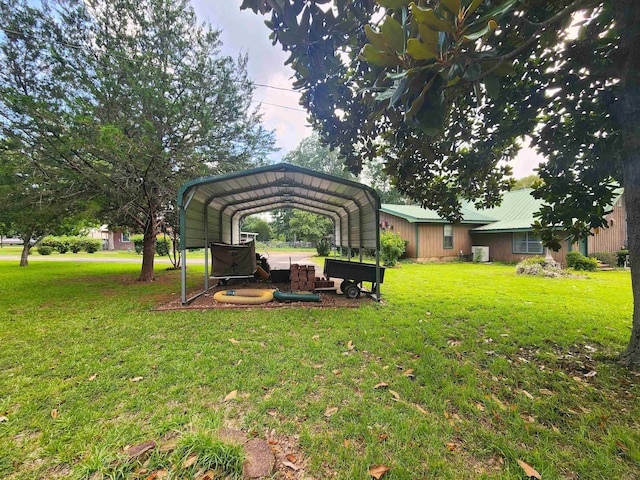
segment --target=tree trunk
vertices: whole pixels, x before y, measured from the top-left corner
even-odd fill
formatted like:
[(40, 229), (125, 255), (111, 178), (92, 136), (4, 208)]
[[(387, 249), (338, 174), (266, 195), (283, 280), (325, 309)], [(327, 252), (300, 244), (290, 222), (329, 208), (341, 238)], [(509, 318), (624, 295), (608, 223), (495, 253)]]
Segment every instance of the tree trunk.
[(148, 222), (144, 232), (143, 247), (143, 256), (141, 273), (139, 277), (139, 281), (150, 282), (154, 280), (154, 262), (156, 247), (157, 224), (155, 220), (155, 213), (150, 211), (150, 219)]
[(640, 6), (636, 0), (618, 0), (614, 4), (616, 22), (620, 33), (620, 52), (616, 56), (620, 74), (621, 92), (614, 108), (614, 115), (624, 139), (623, 162), (625, 198), (627, 215), (628, 247), (631, 264), (631, 272), (634, 309), (631, 337), (627, 348), (621, 355), (621, 363), (633, 369), (640, 369), (640, 47)]
[(23, 245), (23, 249), (21, 254), (20, 265), (21, 267), (25, 267), (28, 266), (28, 257), (31, 247), (29, 241), (31, 240), (24, 240)]
[(634, 307), (632, 333), (627, 349), (621, 354), (621, 362), (631, 368), (640, 370), (640, 153), (636, 153), (633, 159), (629, 159), (625, 165), (625, 197), (627, 216), (628, 245), (631, 267), (632, 284)]

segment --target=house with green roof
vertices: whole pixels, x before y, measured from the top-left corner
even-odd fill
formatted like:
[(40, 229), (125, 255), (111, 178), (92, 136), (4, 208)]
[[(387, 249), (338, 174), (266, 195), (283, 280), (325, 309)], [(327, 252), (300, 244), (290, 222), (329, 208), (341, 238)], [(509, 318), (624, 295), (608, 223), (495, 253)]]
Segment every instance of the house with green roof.
[[(454, 224), (442, 218), (434, 211), (416, 206), (383, 204), (380, 211), (381, 229), (396, 232), (407, 242), (407, 256), (418, 261), (449, 260), (471, 256), (473, 251), (482, 256), (484, 261), (516, 262), (529, 256), (547, 254), (539, 238), (534, 234), (532, 226), (535, 212), (539, 210), (542, 202), (531, 195), (533, 189), (523, 189), (505, 193), (501, 205), (491, 209), (478, 210), (468, 203), (461, 208), (462, 220)], [(556, 261), (564, 264), (567, 251), (579, 250), (584, 254), (599, 252), (615, 252), (626, 246), (626, 215), (623, 193), (616, 200), (608, 217), (609, 228), (601, 230), (578, 244), (572, 244), (567, 240), (563, 241), (561, 251), (550, 252)]]

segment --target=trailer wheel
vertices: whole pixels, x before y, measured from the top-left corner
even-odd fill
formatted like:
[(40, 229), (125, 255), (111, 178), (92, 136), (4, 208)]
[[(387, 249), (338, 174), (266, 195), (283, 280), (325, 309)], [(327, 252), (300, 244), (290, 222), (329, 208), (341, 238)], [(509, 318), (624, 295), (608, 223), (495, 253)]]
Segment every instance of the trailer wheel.
[(346, 289), (344, 293), (346, 297), (351, 299), (355, 299), (359, 298), (361, 292), (360, 288), (357, 285), (349, 283), (351, 284), (346, 287)]
[(344, 294), (346, 291), (347, 287), (353, 283), (354, 282), (352, 282), (348, 280), (343, 280), (340, 285), (340, 291)]

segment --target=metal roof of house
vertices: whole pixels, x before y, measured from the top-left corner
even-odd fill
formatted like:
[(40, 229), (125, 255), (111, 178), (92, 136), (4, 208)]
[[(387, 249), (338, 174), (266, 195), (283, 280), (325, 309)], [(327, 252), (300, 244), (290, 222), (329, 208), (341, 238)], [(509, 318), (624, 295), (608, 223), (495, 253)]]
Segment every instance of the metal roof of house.
[(324, 174), (308, 169), (283, 163), (223, 175), (196, 179), (185, 184), (181, 189), (178, 196), (181, 225), (181, 248), (202, 248), (213, 242), (240, 243), (240, 222), (245, 216), (280, 208), (295, 208), (325, 215), (334, 221), (335, 226), (336, 246), (378, 249), (380, 200), (375, 190), (363, 184)]
[[(451, 223), (447, 220), (442, 218), (436, 211), (413, 205), (382, 204), (381, 208), (381, 212), (388, 213), (404, 219), (411, 223)], [(491, 222), (495, 222), (495, 218), (490, 217), (471, 208), (463, 205), (461, 209), (462, 217), (461, 223), (465, 223), (482, 224)]]
[(481, 233), (522, 231), (532, 229), (532, 225), (535, 219), (534, 214), (541, 209), (543, 201), (535, 198), (531, 195), (533, 189), (514, 190), (516, 191), (505, 192), (500, 206), (489, 209), (482, 210), (483, 214), (493, 217), (496, 221), (492, 223), (475, 228), (471, 231)]
[[(461, 210), (463, 219), (460, 223), (484, 224), (470, 231), (481, 233), (489, 233), (531, 230), (534, 219), (534, 213), (540, 209), (542, 201), (534, 198), (531, 194), (534, 189), (523, 189), (504, 193), (501, 205), (490, 209), (476, 210), (471, 203), (463, 203)], [(435, 211), (415, 206), (383, 204), (380, 211), (403, 218), (411, 223), (450, 223), (444, 219)]]

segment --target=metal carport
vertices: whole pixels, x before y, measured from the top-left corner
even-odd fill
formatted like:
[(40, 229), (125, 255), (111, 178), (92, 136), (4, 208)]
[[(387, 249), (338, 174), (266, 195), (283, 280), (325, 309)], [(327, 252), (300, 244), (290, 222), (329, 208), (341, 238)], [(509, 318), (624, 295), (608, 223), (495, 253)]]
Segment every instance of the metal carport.
[[(240, 224), (242, 219), (249, 215), (279, 208), (295, 208), (325, 215), (333, 220), (336, 245), (349, 249), (358, 248), (362, 260), (362, 248), (375, 249), (376, 265), (376, 279), (380, 280), (379, 253), (379, 221), (380, 199), (376, 192), (366, 185), (285, 163), (281, 163), (228, 174), (195, 179), (183, 185), (178, 194), (177, 203), (180, 215), (180, 248), (182, 252), (181, 296), (183, 305), (209, 290), (209, 264), (208, 247), (213, 242), (236, 244), (240, 242)], [(187, 261), (186, 250), (196, 248), (205, 248), (204, 291), (187, 301), (186, 295), (186, 273)], [(380, 299), (380, 282), (376, 281), (376, 299)]]

